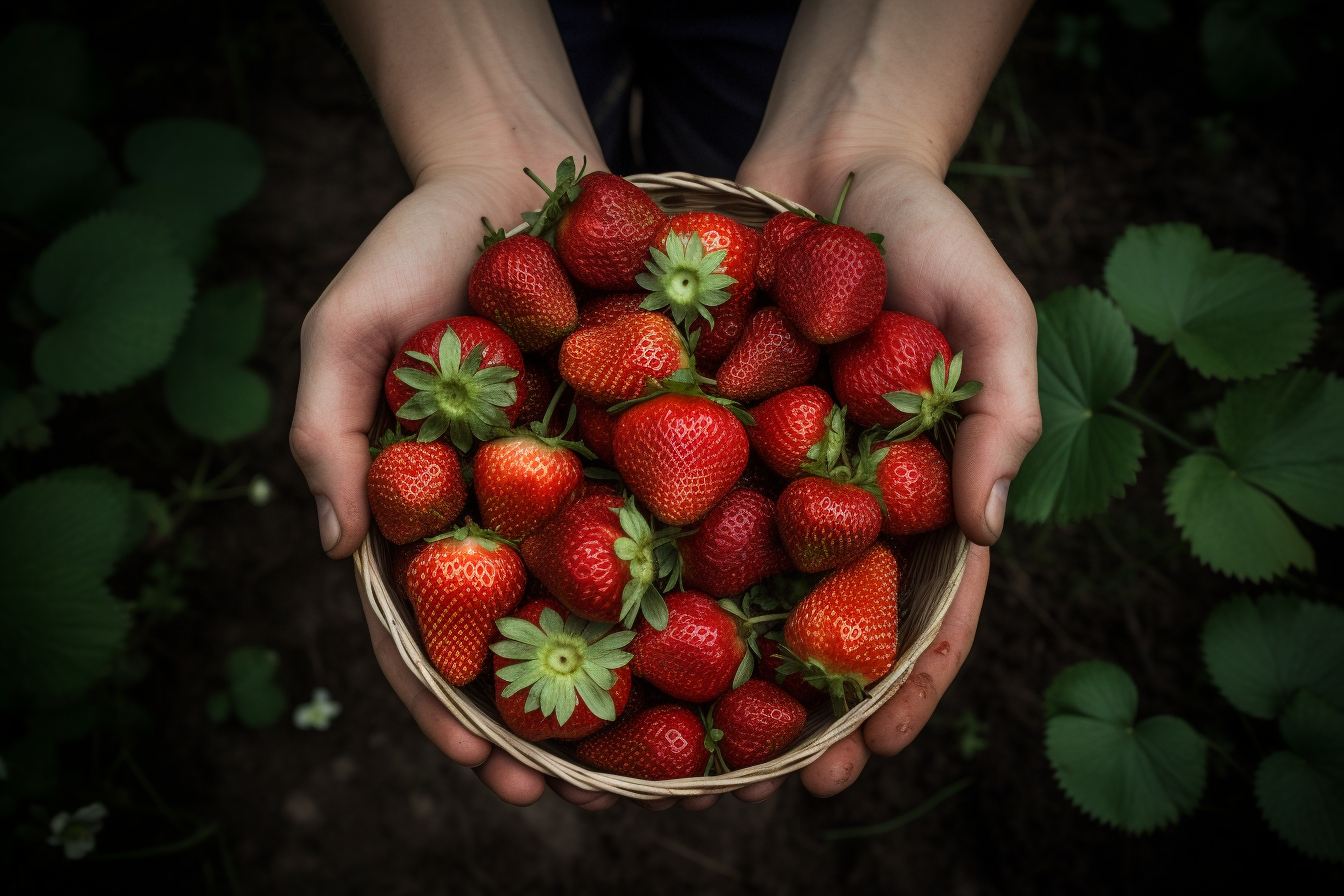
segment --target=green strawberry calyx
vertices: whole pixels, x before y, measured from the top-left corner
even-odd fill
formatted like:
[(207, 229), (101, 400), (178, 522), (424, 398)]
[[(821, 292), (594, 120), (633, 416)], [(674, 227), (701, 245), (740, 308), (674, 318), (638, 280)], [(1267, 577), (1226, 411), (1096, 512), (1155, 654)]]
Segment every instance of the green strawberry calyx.
[(837, 718), (842, 717), (851, 708), (867, 698), (865, 689), (871, 682), (856, 672), (844, 673), (829, 671), (820, 661), (803, 659), (784, 643), (780, 641), (777, 653), (785, 658), (776, 669), (776, 676), (779, 681), (790, 674), (799, 673), (803, 681), (829, 694), (834, 714)]
[(450, 539), (464, 542), (468, 539), (472, 539), (487, 550), (497, 550), (500, 545), (507, 545), (514, 548), (518, 547), (518, 541), (508, 539), (492, 530), (483, 528), (467, 517), (462, 526), (424, 539), (427, 544)]
[(616, 681), (614, 670), (627, 665), (634, 656), (624, 649), (634, 637), (634, 632), (626, 630), (609, 633), (612, 625), (588, 621), (573, 613), (563, 620), (555, 610), (548, 607), (542, 610), (538, 625), (512, 616), (497, 620), (496, 627), (504, 638), (489, 647), (499, 657), (518, 661), (496, 670), (496, 675), (507, 683), (501, 695), (506, 698), (527, 690), (523, 711), (540, 710), (544, 718), (553, 716), (561, 726), (568, 723), (580, 700), (597, 718), (613, 722), (616, 717), (615, 704), (609, 692)]
[(639, 307), (652, 312), (669, 307), (674, 321), (684, 329), (699, 317), (704, 318), (712, 329), (715, 320), (709, 308), (725, 303), (729, 298), (726, 288), (738, 283), (734, 277), (716, 272), (727, 256), (727, 249), (707, 253), (698, 231), (685, 236), (672, 231), (667, 235), (665, 252), (650, 246), (651, 259), (644, 262), (649, 272), (637, 274), (636, 282), (650, 293)]
[(718, 601), (719, 606), (734, 617), (737, 622), (738, 635), (748, 648), (735, 672), (731, 687), (735, 689), (746, 683), (754, 671), (756, 663), (761, 656), (757, 626), (786, 620), (791, 612), (783, 612), (759, 615), (753, 615), (753, 589), (742, 596), (741, 603), (731, 599), (722, 599)]
[[(876, 468), (886, 456), (890, 448), (872, 449), (874, 432), (867, 432), (862, 435), (853, 453), (845, 446), (843, 437), (845, 408), (839, 408), (832, 411), (827, 420), (828, 432), (808, 453), (809, 459), (800, 466), (803, 471), (812, 475), (827, 479), (838, 484), (857, 486), (875, 497), (885, 514), (886, 510), (882, 495), (876, 479)], [(831, 440), (837, 426), (841, 434), (838, 450)]]
[(405, 351), (406, 355), (431, 367), (431, 373), (412, 367), (401, 367), (395, 370), (394, 376), (417, 391), (395, 412), (398, 419), (424, 421), (416, 437), (422, 442), (435, 441), (447, 432), (455, 446), (464, 453), (470, 450), (473, 438), (485, 441), (510, 425), (503, 410), (516, 402), (518, 370), (502, 365), (482, 368), (481, 364), (486, 345), (480, 342), (463, 357), (461, 341), (450, 325), (445, 330), (440, 342), (437, 359), (416, 351)]
[[(745, 426), (755, 426), (755, 419), (735, 401), (724, 397), (707, 394), (702, 386), (716, 384), (715, 380), (701, 376), (694, 368), (693, 363), (691, 367), (679, 369), (659, 382), (650, 378), (644, 394), (639, 397), (614, 404), (608, 409), (608, 413), (618, 414), (633, 406), (667, 394), (677, 394), (692, 397), (702, 398), (725, 407)], [(692, 340), (699, 334), (692, 333)]]
[(940, 351), (935, 357), (930, 368), (931, 391), (919, 394), (907, 391), (890, 392), (883, 396), (895, 409), (910, 416), (887, 433), (884, 438), (889, 441), (909, 441), (938, 424), (946, 413), (959, 418), (960, 414), (955, 407), (956, 403), (976, 395), (984, 386), (980, 381), (971, 381), (958, 385), (962, 368), (963, 352), (956, 352), (949, 367)]
[(722, 754), (720, 743), (724, 736), (724, 732), (714, 726), (713, 714), (712, 709), (702, 712), (701, 716), (705, 731), (704, 745), (710, 756), (703, 774), (707, 777), (716, 774), (727, 774), (730, 770)]
[(507, 233), (501, 228), (495, 228), (487, 217), (482, 216), (480, 220), (486, 232), (482, 245), (477, 250), (480, 254), (492, 246), (507, 239)]
[(523, 170), (547, 195), (547, 200), (539, 210), (523, 212), (521, 216), (528, 225), (527, 234), (538, 237), (554, 242), (554, 228), (568, 205), (578, 198), (581, 189), (580, 182), (586, 171), (586, 155), (583, 159), (582, 166), (576, 171), (573, 156), (568, 156), (557, 167), (555, 187), (550, 187), (528, 168)]
[[(625, 585), (622, 596), (621, 623), (631, 629), (641, 613), (654, 629), (661, 631), (668, 625), (668, 612), (662, 591), (680, 587), (681, 577), (681, 558), (675, 547), (675, 540), (693, 533), (674, 527), (663, 528), (655, 532), (650, 523), (638, 510), (633, 497), (628, 497), (623, 507), (611, 509), (618, 515), (624, 536), (616, 539), (613, 548), (618, 558), (628, 563), (631, 578)], [(664, 582), (664, 589), (659, 589), (658, 582)]]
[(528, 426), (502, 432), (499, 437), (519, 436), (533, 439), (553, 449), (567, 449), (588, 460), (595, 460), (596, 456), (582, 441), (565, 439), (576, 422), (577, 408), (571, 404), (566, 424), (556, 436), (549, 435), (552, 418), (567, 384), (562, 382), (552, 397), (541, 420), (531, 422)]
[(382, 452), (396, 443), (413, 440), (415, 435), (404, 432), (398, 422), (393, 429), (387, 429), (369, 449), (372, 457), (377, 458)]

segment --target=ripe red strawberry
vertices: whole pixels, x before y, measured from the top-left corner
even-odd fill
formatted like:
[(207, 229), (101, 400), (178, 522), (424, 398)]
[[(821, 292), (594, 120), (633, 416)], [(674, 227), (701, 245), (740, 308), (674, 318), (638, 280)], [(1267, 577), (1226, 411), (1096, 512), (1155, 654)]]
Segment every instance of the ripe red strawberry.
[(579, 308), (578, 325), (579, 329), (607, 324), (629, 315), (639, 312), (647, 294), (643, 292), (626, 292), (624, 293), (600, 293), (582, 303)]
[(704, 515), (726, 494), (745, 468), (750, 450), (745, 429), (731, 410), (705, 397), (668, 392), (623, 410), (615, 428), (614, 447), (616, 466), (627, 486), (660, 520), (673, 525), (689, 524)]
[(780, 643), (772, 638), (760, 638), (758, 642), (761, 652), (757, 673), (764, 679), (775, 683), (805, 707), (811, 708), (819, 705), (827, 699), (826, 692), (804, 681), (801, 672), (796, 671), (789, 674), (778, 673), (778, 668), (787, 661), (788, 657)]
[(646, 193), (622, 178), (606, 172), (592, 172), (579, 181), (579, 195), (564, 211), (555, 228), (555, 245), (560, 258), (572, 276), (585, 285), (603, 290), (628, 291), (636, 289), (636, 275), (643, 271), (649, 245), (666, 216)]
[(488, 646), (495, 631), (495, 622), (515, 607), (523, 597), (527, 576), (523, 562), (512, 548), (474, 526), (465, 526), (429, 543), (407, 569), (407, 590), (429, 658), (446, 680), (460, 688), (475, 679), (484, 668)]
[(473, 486), (484, 524), (505, 538), (513, 540), (525, 538), (572, 500), (585, 475), (579, 454), (592, 459), (594, 455), (580, 443), (565, 440), (564, 436), (572, 426), (576, 412), (571, 406), (568, 424), (556, 437), (549, 436), (552, 417), (561, 396), (558, 389), (542, 420), (533, 424), (529, 430), (516, 430), (511, 434), (483, 444), (476, 452), (473, 462)]
[(370, 508), (379, 529), (388, 540), (399, 545), (437, 534), (447, 529), (462, 510), (466, 500), (466, 488), (457, 454), (451, 447), (435, 442), (398, 441), (382, 449), (371, 465), (367, 478), (367, 489)]
[(880, 541), (851, 563), (829, 574), (797, 605), (784, 628), (785, 646), (792, 655), (778, 670), (786, 675), (796, 672), (829, 693), (837, 717), (862, 698), (863, 689), (892, 669), (897, 654), (897, 609), (899, 574), (896, 556)]
[(800, 235), (815, 226), (818, 222), (814, 219), (787, 212), (776, 215), (765, 223), (762, 233), (761, 246), (758, 263), (756, 282), (757, 288), (767, 292), (772, 290), (777, 262), (784, 249)]
[(903, 536), (931, 531), (952, 523), (953, 513), (949, 464), (937, 446), (926, 436), (921, 435), (912, 440), (903, 442), (881, 442), (874, 446), (875, 450), (888, 449), (887, 454), (877, 464), (875, 478), (885, 506), (883, 533), (892, 536)]
[(868, 331), (830, 350), (830, 367), (837, 400), (848, 407), (851, 418), (862, 426), (897, 427), (887, 438), (911, 438), (932, 427), (946, 412), (956, 414), (953, 404), (977, 393), (982, 384), (970, 381), (958, 387), (962, 354), (952, 355), (945, 337), (933, 324), (913, 316), (897, 312), (882, 311)]
[(393, 552), (392, 570), (394, 583), (398, 591), (404, 596), (407, 592), (407, 583), (406, 576), (410, 565), (428, 543), (422, 540), (418, 540), (402, 545), (397, 546)]
[[(651, 291), (643, 306), (651, 311), (667, 307), (675, 321), (690, 332), (699, 332), (696, 355), (711, 364), (722, 360), (742, 333), (753, 304), (757, 261), (760, 247), (760, 233), (726, 216), (704, 210), (677, 214), (663, 223), (650, 245), (652, 261), (645, 263), (650, 271), (638, 276), (639, 285)], [(675, 233), (680, 239), (669, 243), (670, 236)]]
[(689, 368), (691, 363), (684, 344), (672, 321), (663, 315), (645, 311), (619, 318), (611, 323), (579, 330), (567, 337), (560, 348), (559, 369), (562, 377), (573, 386), (578, 394), (607, 405), (640, 397), (649, 387), (650, 380), (659, 381), (684, 368)]
[(815, 372), (820, 354), (819, 347), (802, 336), (778, 307), (768, 306), (758, 310), (750, 317), (740, 337), (716, 371), (716, 394), (742, 402), (761, 400), (806, 382)]
[(695, 531), (678, 542), (678, 550), (682, 559), (682, 579), (686, 585), (719, 598), (726, 598), (739, 594), (766, 577), (790, 568), (791, 564), (779, 541), (775, 519), (775, 502), (758, 491), (735, 487), (698, 523)]
[(747, 429), (752, 448), (772, 470), (789, 480), (801, 475), (803, 465), (809, 461), (838, 457), (844, 442), (843, 409), (838, 409), (829, 395), (819, 387), (809, 385), (790, 389), (755, 406), (750, 411), (757, 424)]
[(405, 429), (417, 432), (420, 442), (435, 441), (447, 431), (454, 445), (464, 452), (470, 449), (473, 437), (487, 440), (496, 428), (512, 427), (526, 398), (526, 386), (517, 376), (524, 370), (524, 360), (516, 344), (495, 324), (480, 317), (462, 316), (431, 323), (410, 337), (397, 352), (384, 380), (385, 397)]
[(807, 476), (791, 483), (780, 496), (777, 511), (780, 539), (793, 563), (802, 572), (817, 572), (837, 567), (851, 560), (874, 542), (882, 529), (882, 505), (872, 493), (861, 487), (816, 476)]
[(610, 626), (586, 621), (568, 611), (557, 601), (550, 598), (530, 602), (496, 624), (502, 636), (490, 645), (494, 656), (495, 702), (506, 725), (517, 734), (532, 742), (553, 738), (572, 741), (589, 735), (614, 721), (624, 710), (631, 691), (630, 653), (624, 649), (634, 635), (628, 631), (610, 632)]
[(555, 377), (538, 356), (531, 356), (524, 359), (525, 368), (521, 377), (526, 391), (526, 399), (520, 407), (515, 423), (519, 425), (540, 421), (544, 415), (558, 384)]
[(704, 744), (705, 727), (694, 711), (677, 704), (663, 704), (647, 708), (640, 713), (584, 739), (577, 745), (576, 752), (579, 759), (604, 771), (647, 780), (665, 780), (697, 776), (705, 771), (710, 755)]
[(740, 769), (766, 762), (778, 756), (797, 739), (807, 719), (807, 712), (803, 704), (773, 683), (759, 679), (752, 679), (719, 697), (711, 709), (709, 734), (706, 744), (712, 743), (728, 769)]
[(666, 594), (667, 624), (662, 630), (655, 629), (646, 619), (635, 625), (635, 638), (629, 649), (634, 656), (632, 671), (671, 697), (692, 702), (708, 702), (731, 687), (741, 665), (749, 659), (747, 647), (739, 632), (738, 620), (707, 595), (697, 591), (684, 591)]
[(595, 494), (573, 502), (521, 543), (521, 551), (529, 569), (565, 606), (586, 619), (611, 623), (622, 621), (629, 628), (642, 612), (656, 628), (666, 624), (666, 610), (661, 593), (655, 584), (664, 568), (675, 572), (677, 557), (671, 543), (678, 533), (672, 529), (655, 533), (635, 507), (633, 500), (625, 501), (595, 488)]
[(475, 312), (494, 321), (526, 352), (541, 351), (558, 341), (575, 328), (578, 318), (576, 299), (568, 278), (553, 247), (541, 238), (524, 233), (504, 238), (501, 232), (487, 236), (486, 247), (472, 268), (468, 279), (467, 292), (470, 305)]
[(574, 406), (576, 410), (576, 428), (581, 439), (594, 454), (607, 465), (615, 466), (613, 441), (616, 423), (620, 415), (609, 413), (606, 407), (578, 394), (574, 399)]

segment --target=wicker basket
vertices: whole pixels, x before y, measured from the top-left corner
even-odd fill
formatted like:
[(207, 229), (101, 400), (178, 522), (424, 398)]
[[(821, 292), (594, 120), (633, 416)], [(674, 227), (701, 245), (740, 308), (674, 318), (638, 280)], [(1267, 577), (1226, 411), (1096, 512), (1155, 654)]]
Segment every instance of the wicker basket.
[[(953, 525), (921, 538), (902, 574), (899, 604), (900, 651), (893, 671), (869, 688), (869, 697), (836, 720), (828, 703), (811, 712), (800, 739), (784, 754), (770, 762), (720, 775), (661, 781), (648, 781), (597, 771), (577, 761), (570, 745), (554, 741), (532, 743), (516, 736), (502, 722), (495, 706), (493, 687), (485, 676), (463, 689), (448, 684), (428, 661), (419, 637), (413, 611), (392, 583), (390, 546), (374, 527), (354, 557), (357, 585), (383, 626), (387, 629), (408, 667), (469, 731), (497, 745), (529, 767), (582, 788), (644, 800), (723, 793), (801, 769), (842, 738), (853, 732), (903, 685), (921, 654), (932, 644), (964, 574), (969, 542)], [(634, 175), (627, 179), (646, 191), (669, 213), (693, 210), (713, 210), (758, 228), (774, 214), (795, 208), (774, 196), (724, 180), (677, 172), (657, 175)]]

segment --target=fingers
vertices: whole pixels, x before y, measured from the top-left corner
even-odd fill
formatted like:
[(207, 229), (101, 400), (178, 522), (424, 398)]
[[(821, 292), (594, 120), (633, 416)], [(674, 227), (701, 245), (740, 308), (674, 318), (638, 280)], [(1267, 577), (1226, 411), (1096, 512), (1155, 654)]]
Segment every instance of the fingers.
[(538, 772), (528, 767), (502, 750), (492, 750), (487, 760), (473, 770), (479, 779), (502, 800), (516, 806), (528, 806), (540, 799), (545, 789), (545, 778)]
[(702, 811), (710, 808), (718, 802), (719, 794), (708, 794), (699, 796), (682, 798), (679, 803), (683, 809), (690, 811)]
[(863, 739), (862, 730), (858, 730), (834, 744), (816, 760), (800, 772), (800, 779), (804, 787), (815, 796), (825, 798), (838, 794), (856, 780), (870, 756), (870, 752)]
[(921, 656), (910, 677), (891, 699), (866, 722), (862, 731), (865, 743), (872, 752), (886, 756), (894, 755), (907, 746), (922, 729), (960, 668), (973, 642), (986, 586), (989, 567), (989, 549), (981, 546), (972, 546), (963, 579), (935, 641)]
[(786, 778), (780, 777), (749, 785), (733, 792), (734, 796), (743, 802), (752, 803), (763, 801), (775, 793), (783, 784)]
[(613, 794), (587, 790), (556, 778), (547, 778), (546, 783), (557, 795), (569, 802), (587, 811), (595, 812), (607, 809), (615, 805), (620, 798)]

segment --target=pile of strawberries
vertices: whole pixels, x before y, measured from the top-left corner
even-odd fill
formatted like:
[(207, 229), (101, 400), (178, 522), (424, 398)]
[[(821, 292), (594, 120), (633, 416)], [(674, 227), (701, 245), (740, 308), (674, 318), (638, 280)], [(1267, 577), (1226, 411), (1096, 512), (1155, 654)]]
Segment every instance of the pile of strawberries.
[(962, 360), (930, 322), (882, 309), (888, 286), (879, 237), (837, 224), (844, 193), (831, 218), (779, 213), (759, 231), (712, 211), (666, 215), (648, 195), (619, 176), (579, 171), (566, 159), (551, 189), (542, 210), (523, 214), (529, 230), (510, 237), (490, 228), (467, 285), (472, 314), (431, 323), (405, 341), (385, 377), (385, 396), (399, 423), (380, 440), (368, 478), (369, 503), (382, 534), (395, 545), (394, 579), (414, 608), (427, 654), (444, 678), (458, 687), (490, 675), (501, 717), (521, 738), (575, 741), (578, 758), (602, 770), (654, 780), (716, 773), (769, 761), (800, 736), (809, 708), (826, 701), (841, 715), (894, 666), (900, 560), (912, 537), (951, 523), (949, 463), (927, 432), (980, 384), (956, 385)]

